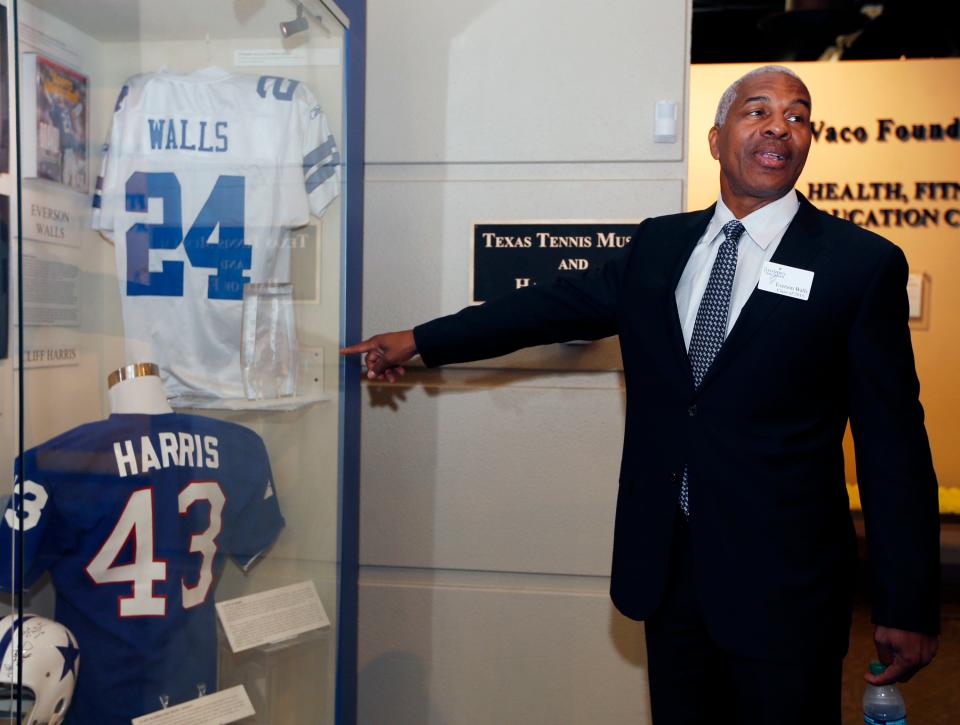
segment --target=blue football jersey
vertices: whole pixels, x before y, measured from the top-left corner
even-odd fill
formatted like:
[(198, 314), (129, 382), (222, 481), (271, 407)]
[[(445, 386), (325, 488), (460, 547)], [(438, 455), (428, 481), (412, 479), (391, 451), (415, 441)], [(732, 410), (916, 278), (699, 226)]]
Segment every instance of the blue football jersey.
[(245, 569), (273, 542), (284, 525), (264, 444), (257, 434), (243, 426), (204, 417), (172, 413), (163, 415), (119, 414), (74, 429), (24, 453), (23, 480), (15, 481), (14, 494), (0, 526), (0, 587), (10, 590), (16, 583), (9, 562), (16, 562), (17, 498), (22, 498), (24, 583), (28, 587), (49, 570), (56, 590), (56, 619), (75, 633), (84, 663), (67, 723), (86, 725), (129, 724), (131, 718), (214, 691), (217, 683), (217, 645), (213, 591), (228, 554)]

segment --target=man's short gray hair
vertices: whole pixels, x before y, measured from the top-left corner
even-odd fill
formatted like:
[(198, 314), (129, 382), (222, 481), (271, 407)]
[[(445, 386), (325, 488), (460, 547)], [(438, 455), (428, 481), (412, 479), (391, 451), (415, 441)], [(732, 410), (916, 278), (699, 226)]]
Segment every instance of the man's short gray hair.
[(735, 100), (740, 86), (743, 82), (757, 76), (772, 73), (778, 73), (789, 76), (803, 83), (802, 79), (793, 71), (784, 66), (771, 64), (760, 67), (750, 71), (739, 78), (728, 87), (720, 98), (716, 112), (714, 124), (717, 128), (722, 127)]

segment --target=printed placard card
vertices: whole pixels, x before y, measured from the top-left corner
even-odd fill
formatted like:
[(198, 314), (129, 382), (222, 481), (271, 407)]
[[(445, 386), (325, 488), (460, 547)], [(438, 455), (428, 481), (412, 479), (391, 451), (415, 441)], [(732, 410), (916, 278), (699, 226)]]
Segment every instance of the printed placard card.
[(38, 186), (34, 182), (28, 182), (22, 190), (23, 232), (24, 238), (45, 242), (70, 246), (79, 249), (81, 241), (90, 223), (88, 209), (90, 203), (88, 197), (75, 194), (63, 194), (58, 187), (52, 187), (58, 191)]
[(132, 725), (224, 725), (255, 715), (255, 711), (243, 685), (238, 685), (231, 688), (132, 719)]
[(758, 289), (806, 301), (809, 297), (815, 272), (786, 265), (767, 262), (762, 266)]
[(234, 66), (239, 67), (264, 67), (321, 66), (341, 66), (341, 50), (337, 48), (300, 48), (292, 49), (274, 48), (239, 49), (234, 51)]
[(920, 319), (923, 315), (923, 299), (924, 277), (923, 273), (910, 273), (908, 277), (907, 289), (909, 305), (909, 315), (910, 319)]
[(231, 649), (235, 653), (263, 645), (280, 642), (310, 631), (329, 627), (330, 623), (312, 580), (216, 603), (216, 609)]

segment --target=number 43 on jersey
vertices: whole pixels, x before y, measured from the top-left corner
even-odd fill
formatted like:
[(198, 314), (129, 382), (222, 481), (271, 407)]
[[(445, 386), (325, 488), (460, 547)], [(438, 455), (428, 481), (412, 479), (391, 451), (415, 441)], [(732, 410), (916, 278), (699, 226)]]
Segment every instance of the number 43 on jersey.
[[(128, 583), (132, 585), (132, 596), (119, 596), (118, 611), (120, 617), (162, 616), (166, 614), (167, 597), (154, 594), (154, 583), (167, 580), (167, 562), (157, 559), (155, 549), (153, 492), (151, 488), (141, 488), (131, 494), (115, 526), (97, 553), (87, 565), (86, 572), (96, 584)], [(181, 600), (184, 608), (188, 609), (200, 605), (205, 601), (213, 582), (213, 565), (217, 550), (216, 540), (222, 526), (222, 514), (226, 499), (221, 487), (214, 481), (194, 481), (184, 488), (178, 496), (179, 513), (184, 516), (195, 503), (205, 501), (210, 504), (208, 525), (205, 530), (191, 535), (189, 543), (189, 553), (201, 555), (198, 578), (194, 584), (181, 579)], [(126, 544), (131, 538), (133, 542), (133, 562), (117, 563)]]

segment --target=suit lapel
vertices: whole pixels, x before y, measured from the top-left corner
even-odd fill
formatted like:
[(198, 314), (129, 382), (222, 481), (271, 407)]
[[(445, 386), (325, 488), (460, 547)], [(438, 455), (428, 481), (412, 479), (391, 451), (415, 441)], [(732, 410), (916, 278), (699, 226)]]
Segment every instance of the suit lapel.
[[(701, 389), (710, 383), (713, 378), (736, 353), (753, 338), (768, 319), (787, 298), (783, 296), (754, 288), (731, 331), (725, 340), (701, 384)], [(800, 207), (770, 261), (774, 263), (810, 270), (813, 261), (822, 248), (822, 227), (818, 218), (818, 210), (799, 193)]]

